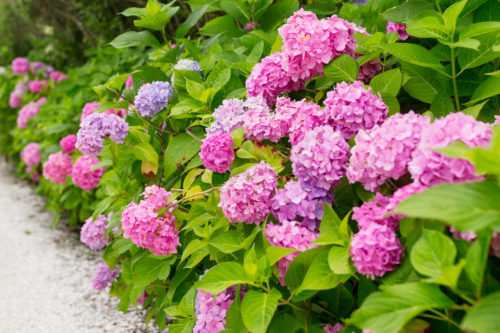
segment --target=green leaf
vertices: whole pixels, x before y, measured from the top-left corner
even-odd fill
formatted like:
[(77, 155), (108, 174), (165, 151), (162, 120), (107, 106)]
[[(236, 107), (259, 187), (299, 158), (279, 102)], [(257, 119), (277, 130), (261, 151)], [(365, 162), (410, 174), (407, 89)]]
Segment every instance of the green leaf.
[(234, 285), (239, 284), (251, 283), (248, 278), (241, 264), (234, 262), (223, 262), (210, 269), (197, 284), (197, 287), (214, 295), (217, 295), (224, 290)]
[(466, 104), (472, 105), (478, 102), (487, 98), (495, 96), (500, 94), (500, 77), (491, 76), (484, 80), (475, 90), (470, 101)]
[(332, 244), (339, 245), (347, 245), (350, 239), (351, 232), (348, 226), (348, 215), (341, 221), (331, 206), (325, 203), (324, 212), (322, 220), (320, 226), (320, 236), (312, 244), (324, 245), (328, 245)]
[(403, 23), (416, 16), (420, 13), (427, 10), (433, 10), (434, 8), (427, 1), (421, 0), (410, 0), (386, 12), (381, 14), (385, 20), (395, 22), (399, 22)]
[(157, 48), (161, 48), (161, 45), (155, 37), (148, 31), (134, 32), (136, 31), (128, 31), (118, 36), (112, 41), (110, 43), (111, 46), (118, 49), (139, 46), (149, 46)]
[(262, 15), (261, 20), (259, 27), (265, 31), (270, 30), (281, 22), (281, 21), (290, 16), (299, 9), (299, 2), (296, 0), (281, 0), (270, 6), (266, 12)]
[(187, 244), (183, 250), (181, 261), (182, 262), (192, 254), (207, 245), (207, 243), (198, 239), (193, 239), (192, 241)]
[(186, 80), (186, 89), (189, 95), (194, 99), (199, 101), (203, 103), (207, 103), (208, 99), (208, 95), (206, 94), (206, 90), (203, 84), (187, 79)]
[(450, 96), (445, 92), (444, 91), (440, 91), (434, 98), (431, 104), (430, 109), (430, 110), (435, 117), (442, 117), (454, 111), (455, 111), (453, 103), (451, 100)]
[(203, 6), (201, 6), (191, 12), (187, 18), (177, 29), (175, 34), (176, 38), (180, 38), (184, 37), (191, 28), (192, 27), (197, 23), (199, 19), (203, 16), (210, 5), (211, 4), (207, 4)]
[(266, 249), (266, 255), (271, 265), (275, 264), (277, 261), (289, 254), (298, 251), (298, 250), (291, 248), (286, 248), (274, 246), (271, 246)]
[(245, 325), (251, 332), (258, 333), (265, 333), (271, 321), (278, 306), (278, 302), (282, 295), (277, 289), (273, 288), (269, 293), (261, 292), (262, 291), (249, 290), (245, 295), (241, 304), (241, 308), (242, 318)]
[(498, 39), (495, 32), (488, 34), (483, 35), (479, 36), (476, 36), (475, 40), (476, 39), (481, 43), (477, 50), (467, 49), (460, 50), (457, 57), (459, 65), (460, 65), (461, 71), (471, 68), (475, 68), (495, 59), (500, 55), (500, 51), (493, 49), (498, 43)]
[(500, 32), (500, 22), (496, 21), (494, 22), (481, 22), (466, 26), (460, 33), (459, 38), (460, 41), (470, 39), (470, 38), (494, 32)]
[(492, 234), (490, 230), (484, 230), (486, 231), (477, 233), (477, 237), (475, 241), (471, 245), (468, 250), (466, 256), (466, 262), (465, 271), (470, 280), (474, 286), (476, 291), (480, 291), (482, 284), (484, 276), (486, 264), (488, 259), (490, 239)]
[(432, 187), (422, 192), (408, 198), (399, 204), (395, 211), (412, 217), (416, 217), (441, 220), (447, 222), (462, 231), (477, 231), (489, 226), (495, 226), (500, 229), (500, 207), (497, 202), (500, 202), (500, 188), (497, 184), (487, 181), (457, 184), (445, 184)]
[(380, 93), (389, 95), (395, 97), (397, 96), (401, 87), (402, 81), (402, 75), (400, 69), (396, 68), (382, 73), (377, 75), (370, 80), (370, 85), (375, 93), (379, 92)]
[(158, 164), (159, 156), (158, 154), (152, 145), (146, 142), (142, 142), (136, 145), (135, 145), (133, 150), (134, 154), (139, 160), (144, 161), (150, 162), (157, 166)]
[(358, 71), (358, 64), (354, 59), (347, 55), (341, 55), (324, 67), (324, 73), (326, 77), (334, 82), (334, 83), (343, 81), (348, 82), (355, 82)]
[(408, 35), (409, 34), (416, 37), (423, 38), (436, 38), (444, 40), (449, 40), (449, 30), (447, 26), (445, 26), (444, 21), (442, 15), (435, 11), (424, 11), (406, 23)]
[(500, 333), (500, 317), (497, 312), (500, 308), (500, 292), (496, 292), (491, 294), (490, 294), (480, 300), (472, 309), (468, 311), (464, 319), (461, 324), (461, 328), (480, 333)]
[(440, 81), (437, 80), (434, 72), (430, 69), (418, 66), (413, 65), (408, 63), (403, 63), (402, 68), (404, 72), (409, 75), (409, 79), (405, 82), (403, 87), (406, 92), (412, 97), (426, 103), (432, 103), (435, 97), (442, 89)]
[(226, 318), (226, 322), (227, 330), (232, 333), (246, 333), (249, 331), (245, 327), (242, 319), (240, 295), (241, 295), (240, 290), (241, 287), (238, 287), (235, 293), (235, 297), (229, 308), (227, 312)]
[(228, 231), (208, 241), (209, 244), (215, 247), (219, 250), (224, 253), (231, 253), (241, 249), (241, 244), (243, 241), (243, 237), (238, 232), (234, 231)]
[(201, 145), (199, 141), (196, 140), (187, 134), (183, 133), (175, 136), (170, 140), (165, 153), (164, 166), (164, 174), (165, 178), (170, 177), (181, 166), (189, 161), (194, 155), (198, 153)]
[(405, 324), (418, 315), (423, 312), (430, 309), (443, 309), (452, 306), (453, 302), (443, 293), (439, 289), (437, 285), (421, 283), (407, 283), (398, 285), (381, 285), (381, 291), (374, 292), (367, 297), (360, 308), (353, 313), (351, 318), (348, 322), (364, 329), (368, 329), (378, 333), (391, 333), (398, 332)]
[(349, 266), (349, 259), (350, 257), (349, 248), (345, 247), (336, 246), (332, 246), (328, 254), (328, 263), (330, 268), (333, 273), (338, 274), (351, 274), (351, 270)]
[(465, 114), (470, 115), (477, 119), (481, 110), (488, 101), (485, 101), (481, 103), (462, 110), (460, 111), (464, 113)]
[(142, 259), (136, 263), (133, 267), (133, 276), (134, 274), (133, 283), (136, 285), (143, 286), (147, 286), (158, 279), (164, 279), (168, 276), (170, 271), (170, 267), (175, 260), (175, 256), (165, 259), (159, 259), (152, 256), (149, 256)]
[(462, 11), (467, 3), (467, 0), (464, 0), (457, 2), (448, 7), (443, 14), (444, 21), (446, 25), (450, 32), (453, 32), (457, 23), (458, 19), (459, 16)]
[(398, 43), (396, 44), (391, 44), (381, 45), (381, 49), (382, 48), (393, 55), (397, 58), (403, 61), (416, 65), (428, 68), (431, 68), (440, 71), (444, 71), (444, 68), (441, 64), (439, 60), (432, 52), (421, 46), (416, 44), (402, 43)]

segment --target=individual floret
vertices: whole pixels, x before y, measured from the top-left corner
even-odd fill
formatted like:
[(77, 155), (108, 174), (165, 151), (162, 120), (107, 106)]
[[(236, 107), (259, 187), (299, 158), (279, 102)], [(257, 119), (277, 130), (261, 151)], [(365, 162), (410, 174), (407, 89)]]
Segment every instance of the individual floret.
[(212, 136), (206, 137), (203, 141), (199, 155), (203, 164), (206, 168), (216, 172), (223, 173), (228, 170), (235, 157), (235, 153), (232, 147), (235, 144), (230, 133), (219, 133)]
[(69, 155), (62, 152), (59, 152), (49, 155), (48, 161), (43, 165), (43, 176), (51, 181), (56, 183), (63, 184), (66, 182), (66, 177), (72, 173), (72, 159)]

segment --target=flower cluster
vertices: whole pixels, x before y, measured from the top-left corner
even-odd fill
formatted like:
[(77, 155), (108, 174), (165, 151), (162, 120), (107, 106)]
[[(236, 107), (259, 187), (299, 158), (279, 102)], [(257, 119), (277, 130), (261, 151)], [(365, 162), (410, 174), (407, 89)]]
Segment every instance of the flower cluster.
[(235, 154), (232, 148), (234, 142), (231, 135), (227, 133), (218, 133), (204, 139), (201, 148), (199, 155), (203, 164), (206, 168), (216, 172), (223, 173), (228, 170), (235, 157)]
[(382, 66), (378, 58), (375, 58), (368, 61), (362, 65), (360, 67), (357, 75), (357, 79), (369, 83), (371, 79), (382, 71)]
[(72, 173), (72, 158), (67, 154), (62, 152), (59, 152), (49, 155), (48, 161), (43, 165), (43, 176), (51, 181), (56, 183), (63, 184), (66, 182), (66, 177)]
[(61, 147), (66, 153), (71, 154), (75, 149), (75, 145), (77, 140), (77, 136), (73, 134), (71, 134), (66, 136), (60, 140), (60, 145)]
[(12, 62), (12, 70), (15, 74), (19, 74), (20, 75), (29, 73), (30, 69), (30, 63), (28, 59), (19, 57), (15, 58)]
[(337, 333), (341, 331), (344, 327), (342, 324), (338, 323), (337, 323), (333, 326), (330, 324), (327, 325), (323, 327), (323, 330), (327, 333)]
[(269, 213), (271, 209), (270, 200), (277, 186), (277, 175), (270, 165), (262, 161), (260, 163), (253, 166), (243, 173), (229, 179), (222, 187), (220, 193), (220, 201), (219, 206), (222, 207), (223, 212), (230, 222), (237, 223), (241, 222), (250, 223), (261, 223)]
[(292, 148), (290, 160), (291, 160), (293, 172), (304, 187), (312, 187), (327, 191), (337, 185), (345, 174), (346, 166), (349, 156), (349, 147), (340, 133), (329, 126), (320, 126), (305, 134), (305, 138)]
[(76, 147), (85, 155), (95, 156), (99, 154), (103, 148), (104, 137), (108, 137), (116, 143), (123, 143), (128, 133), (128, 124), (120, 117), (114, 114), (93, 113), (84, 119), (77, 134)]
[(243, 107), (246, 111), (243, 116), (243, 124), (246, 137), (251, 140), (269, 140), (273, 142), (277, 142), (281, 138), (286, 135), (285, 126), (277, 119), (275, 114), (272, 114), (268, 106), (262, 96), (255, 97), (250, 97), (243, 103)]
[(376, 125), (383, 123), (388, 113), (388, 108), (384, 103), (379, 94), (373, 94), (371, 88), (365, 89), (363, 83), (358, 80), (353, 83), (348, 83), (344, 82), (337, 84), (334, 90), (327, 93), (327, 97), (325, 101), (326, 109), (333, 126), (342, 133), (345, 138), (349, 139), (361, 129), (367, 130), (371, 129)]
[(94, 222), (93, 217), (89, 217), (81, 228), (80, 239), (83, 243), (87, 245), (90, 249), (95, 250), (101, 250), (107, 245), (109, 241), (109, 237), (104, 234), (106, 230), (108, 222), (107, 218), (103, 215), (99, 215)]
[(94, 188), (98, 186), (100, 180), (105, 171), (105, 168), (97, 168), (91, 171), (91, 170), (99, 161), (97, 158), (89, 156), (81, 156), (76, 160), (71, 173), (72, 177), (73, 183), (86, 191), (89, 191)]
[(19, 111), (17, 119), (17, 126), (22, 129), (25, 129), (27, 125), (27, 122), (37, 114), (41, 111), (40, 110), (38, 106), (34, 103), (29, 103), (22, 107)]
[(92, 279), (92, 285), (93, 289), (99, 291), (104, 289), (118, 277), (119, 273), (118, 268), (111, 270), (107, 264), (99, 264), (96, 268), (96, 270)]
[(373, 223), (384, 225), (388, 227), (393, 230), (397, 229), (399, 225), (399, 219), (394, 216), (385, 216), (389, 211), (387, 207), (391, 199), (391, 198), (385, 196), (380, 193), (377, 193), (374, 198), (372, 202), (365, 202), (359, 207), (353, 207), (353, 213), (352, 218), (357, 222), (360, 229), (362, 229)]
[(421, 139), (417, 149), (412, 155), (412, 159), (408, 167), (413, 179), (423, 185), (430, 186), (442, 183), (451, 183), (481, 179), (477, 175), (474, 167), (471, 163), (464, 159), (458, 159), (449, 157), (435, 151), (436, 148), (443, 148), (456, 141), (460, 141), (470, 147), (487, 147), (489, 143), (492, 133), (490, 125), (476, 120), (471, 116), (459, 112), (457, 113), (452, 113), (442, 118), (436, 120), (431, 125), (427, 126), (422, 130)]
[(174, 69), (179, 70), (187, 70), (192, 71), (201, 72), (202, 69), (197, 61), (192, 60), (188, 59), (181, 59), (174, 65)]
[(137, 204), (132, 201), (122, 213), (122, 225), (124, 232), (123, 236), (130, 239), (139, 247), (148, 249), (156, 255), (167, 255), (177, 253), (177, 247), (179, 244), (178, 230), (176, 230), (176, 219), (171, 213), (172, 207), (167, 211), (163, 212), (163, 215), (159, 214), (158, 210), (168, 207), (166, 203), (171, 194), (163, 189), (154, 185), (146, 188), (143, 194), (144, 198)]
[(155, 82), (144, 84), (139, 90), (135, 99), (134, 103), (137, 109), (141, 116), (146, 117), (151, 117), (155, 115), (168, 106), (168, 101), (172, 94), (172, 88), (170, 84), (171, 83), (159, 81), (155, 81)]
[(32, 142), (27, 145), (24, 148), (20, 155), (21, 159), (25, 162), (26, 165), (32, 167), (40, 163), (41, 159), (40, 154), (40, 147), (38, 143), (37, 143)]
[(68, 75), (66, 74), (61, 73), (58, 71), (54, 71), (50, 73), (50, 79), (56, 83), (68, 78)]
[(23, 95), (15, 91), (14, 91), (10, 94), (9, 99), (9, 106), (12, 108), (17, 108), (22, 105), (22, 97)]
[(400, 35), (399, 40), (403, 41), (407, 39), (409, 36), (407, 32), (406, 31), (406, 25), (393, 22), (387, 22), (386, 31), (386, 33), (394, 32)]
[[(265, 232), (266, 238), (268, 239), (272, 246), (276, 246), (296, 249), (300, 251), (305, 251), (315, 246), (311, 244), (319, 235), (317, 232), (308, 228), (305, 224), (295, 221), (282, 220), (279, 224), (267, 224)], [(291, 262), (298, 254), (298, 252), (293, 252), (278, 261), (279, 274), (281, 283), (284, 286), (284, 278)]]
[(382, 124), (368, 131), (360, 131), (355, 139), (355, 145), (351, 151), (351, 155), (347, 172), (347, 177), (351, 183), (358, 182), (362, 183), (365, 188), (372, 191), (385, 182), (387, 178), (398, 179), (408, 172), (408, 165), (412, 158), (412, 154), (416, 149), (420, 141), (423, 128), (430, 124), (430, 118), (418, 115), (411, 111), (406, 114), (397, 114), (390, 117)]
[(243, 107), (244, 102), (239, 99), (228, 99), (223, 101), (221, 105), (215, 109), (212, 115), (215, 119), (215, 120), (210, 127), (206, 129), (207, 136), (211, 136), (219, 132), (230, 133), (244, 124), (243, 117), (245, 111)]
[(81, 116), (80, 118), (80, 122), (83, 122), (85, 118), (86, 118), (94, 112), (100, 105), (100, 103), (98, 102), (90, 102), (85, 104), (82, 110)]
[(43, 87), (45, 87), (48, 85), (46, 81), (34, 80), (32, 81), (30, 81), (28, 85), (29, 90), (33, 93), (38, 93), (42, 92)]
[(222, 331), (226, 329), (226, 314), (234, 299), (236, 288), (233, 286), (223, 291), (214, 297), (211, 293), (198, 289), (195, 301), (195, 306), (196, 322), (193, 328), (193, 333), (214, 333)]

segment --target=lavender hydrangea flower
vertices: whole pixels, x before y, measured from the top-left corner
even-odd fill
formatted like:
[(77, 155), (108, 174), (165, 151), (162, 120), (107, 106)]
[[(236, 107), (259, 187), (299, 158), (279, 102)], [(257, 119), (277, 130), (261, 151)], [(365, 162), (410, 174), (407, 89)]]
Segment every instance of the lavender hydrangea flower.
[(92, 281), (92, 285), (93, 289), (99, 291), (104, 289), (111, 283), (120, 275), (117, 267), (113, 270), (110, 269), (107, 264), (99, 264), (96, 268)]
[(140, 88), (135, 99), (134, 103), (141, 116), (146, 117), (151, 117), (155, 115), (168, 106), (168, 101), (172, 94), (172, 88), (169, 82), (157, 81), (153, 81), (155, 82), (145, 84)]
[(174, 69), (181, 70), (187, 70), (192, 71), (201, 72), (202, 68), (200, 66), (198, 62), (190, 59), (181, 59), (174, 65)]
[(215, 120), (210, 127), (206, 129), (207, 136), (211, 136), (217, 133), (230, 133), (236, 129), (244, 124), (243, 115), (245, 114), (244, 103), (241, 99), (228, 99), (223, 101), (221, 105), (215, 109), (212, 115), (215, 119)]
[(84, 155), (95, 156), (99, 154), (103, 148), (104, 137), (108, 137), (116, 143), (123, 143), (128, 133), (128, 124), (120, 117), (114, 114), (93, 113), (86, 118), (85, 118), (81, 125), (80, 129), (77, 134), (77, 139), (76, 146)]
[(235, 295), (236, 287), (234, 286), (221, 292), (215, 298), (211, 293), (198, 289), (195, 301), (195, 306), (196, 322), (193, 328), (193, 333), (214, 333), (222, 331), (226, 329), (226, 314), (234, 299)]
[(107, 218), (103, 215), (99, 215), (94, 222), (93, 217), (88, 218), (85, 223), (82, 227), (80, 236), (80, 240), (85, 244), (91, 249), (96, 251), (103, 249), (107, 245), (109, 241), (109, 237), (105, 235), (106, 228), (108, 223)]

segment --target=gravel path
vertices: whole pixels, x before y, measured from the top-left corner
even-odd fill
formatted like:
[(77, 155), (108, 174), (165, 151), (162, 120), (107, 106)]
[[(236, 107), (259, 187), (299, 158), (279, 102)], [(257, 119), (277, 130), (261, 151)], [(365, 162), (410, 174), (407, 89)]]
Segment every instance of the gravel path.
[(40, 333), (95, 332), (158, 332), (151, 324), (147, 329), (144, 324), (145, 310), (131, 308), (125, 315), (117, 310), (119, 299), (108, 295), (109, 288), (99, 293), (91, 288), (91, 279), (96, 265), (101, 262), (99, 253), (93, 253), (80, 242), (78, 233), (67, 228), (65, 221), (61, 221), (55, 231), (49, 228), (53, 214), (43, 211), (43, 199), (35, 194), (33, 187), (11, 176), (9, 166), (0, 161), (0, 332), (14, 333), (35, 331)]

